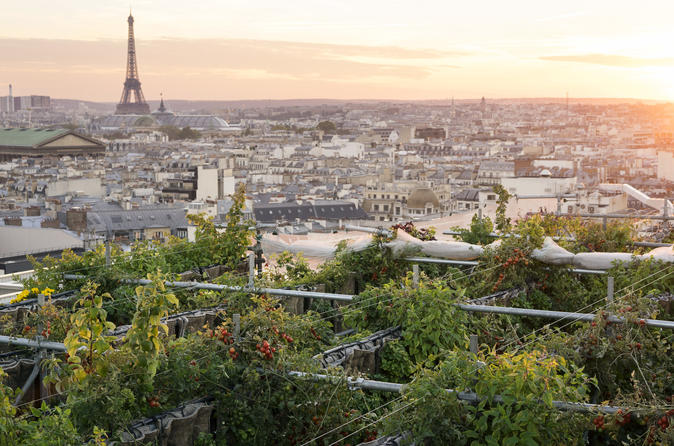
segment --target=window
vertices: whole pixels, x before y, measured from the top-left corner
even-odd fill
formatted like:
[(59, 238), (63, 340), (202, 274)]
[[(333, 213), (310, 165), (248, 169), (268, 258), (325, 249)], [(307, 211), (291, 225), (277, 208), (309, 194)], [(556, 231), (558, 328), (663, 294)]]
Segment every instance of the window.
[(388, 207), (390, 206), (387, 205), (383, 205), (383, 211), (387, 212), (388, 211)]
[(379, 205), (377, 204), (376, 203), (373, 207), (374, 211), (379, 211)]

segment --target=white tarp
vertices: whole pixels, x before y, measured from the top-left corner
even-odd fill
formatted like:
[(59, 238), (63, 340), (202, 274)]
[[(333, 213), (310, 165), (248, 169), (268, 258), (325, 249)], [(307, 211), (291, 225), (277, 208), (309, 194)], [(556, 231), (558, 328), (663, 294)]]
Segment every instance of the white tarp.
[(372, 236), (368, 234), (362, 234), (351, 236), (345, 239), (334, 238), (326, 234), (320, 239), (299, 238), (295, 236), (269, 235), (264, 235), (261, 241), (263, 252), (267, 254), (278, 254), (286, 251), (292, 254), (301, 254), (306, 257), (325, 259), (331, 258), (335, 256), (338, 244), (344, 239), (347, 243), (347, 249), (355, 251), (361, 251), (367, 248), (372, 241)]
[(548, 264), (561, 265), (572, 265), (579, 268), (603, 270), (607, 270), (613, 267), (616, 262), (629, 263), (635, 260), (645, 260), (651, 258), (666, 262), (674, 263), (674, 247), (662, 247), (654, 249), (647, 253), (642, 255), (635, 255), (631, 253), (609, 252), (600, 252), (582, 253), (574, 254), (561, 247), (549, 237), (546, 237), (543, 244), (542, 248), (532, 251), (532, 258)]
[(418, 251), (427, 256), (455, 260), (472, 260), (476, 259), (483, 254), (484, 250), (482, 246), (462, 242), (450, 241), (422, 241), (410, 235), (404, 231), (397, 231), (397, 237), (392, 241), (385, 245), (392, 249), (394, 254), (398, 255), (405, 252), (412, 251)]
[[(652, 258), (666, 262), (674, 263), (674, 247), (663, 247), (654, 249), (644, 255), (636, 256), (630, 253), (608, 253), (598, 252), (574, 254), (558, 245), (550, 237), (546, 237), (542, 247), (533, 251), (531, 257), (546, 264), (557, 265), (571, 265), (578, 268), (604, 270), (612, 268), (616, 262), (628, 263), (635, 260)], [(277, 254), (286, 251), (292, 254), (299, 254), (311, 258), (326, 259), (334, 257), (340, 241), (347, 240), (347, 250), (362, 251), (369, 246), (373, 238), (372, 234), (351, 235), (347, 238), (342, 235), (321, 234), (313, 238), (293, 236), (281, 236), (265, 235), (262, 240), (263, 251), (268, 254)], [(397, 231), (397, 237), (384, 245), (391, 248), (395, 256), (418, 253), (432, 257), (453, 260), (475, 260), (484, 253), (485, 247), (457, 241), (422, 241), (402, 231)], [(488, 246), (494, 248), (502, 242), (498, 240)]]

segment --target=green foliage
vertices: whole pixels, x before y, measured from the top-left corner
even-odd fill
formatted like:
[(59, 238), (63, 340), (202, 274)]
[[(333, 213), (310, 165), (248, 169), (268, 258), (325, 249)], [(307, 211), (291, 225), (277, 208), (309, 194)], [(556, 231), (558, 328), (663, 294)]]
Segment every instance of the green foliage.
[[(452, 352), (435, 370), (427, 370), (407, 388), (405, 400), (397, 405), (410, 407), (393, 418), (388, 424), (390, 430), (395, 430), (400, 426), (406, 426), (412, 431), (415, 442), (420, 445), (431, 440), (434, 444), (477, 445), (564, 444), (581, 444), (583, 431), (587, 421), (581, 417), (554, 409), (553, 400), (582, 402), (587, 400), (589, 393), (588, 378), (581, 370), (560, 357), (555, 357), (539, 350), (528, 353), (496, 355), (492, 353), (476, 356), (465, 352)], [(456, 392), (469, 389), (481, 398), (475, 405), (458, 401)], [(455, 390), (451, 394), (444, 389)]]
[(460, 240), (467, 243), (484, 245), (490, 243), (495, 239), (490, 235), (493, 231), (493, 223), (489, 217), (483, 217), (481, 220), (476, 213), (472, 218), (471, 222), (470, 229), (458, 227), (452, 229), (460, 233), (457, 236)]
[(171, 141), (178, 140), (196, 140), (201, 138), (201, 133), (197, 131), (192, 129), (188, 126), (181, 129), (175, 126), (161, 126), (158, 130), (166, 134)]
[[(80, 383), (93, 374), (104, 374), (105, 363), (102, 356), (112, 348), (111, 343), (114, 338), (104, 334), (109, 330), (114, 329), (114, 324), (107, 321), (107, 313), (103, 308), (103, 298), (110, 298), (109, 294), (97, 294), (98, 285), (89, 281), (81, 290), (82, 294), (75, 307), (76, 311), (70, 318), (70, 327), (64, 341), (69, 356), (68, 361), (70, 378), (75, 383)], [(62, 382), (57, 382), (57, 388), (62, 387)]]
[(316, 128), (326, 133), (333, 133), (337, 130), (336, 126), (333, 122), (329, 121), (322, 121), (320, 122), (319, 122)]
[(135, 359), (132, 368), (145, 371), (138, 378), (147, 390), (151, 390), (151, 383), (159, 364), (158, 355), (164, 349), (160, 339), (160, 328), (168, 335), (168, 328), (160, 319), (169, 315), (170, 310), (177, 308), (179, 303), (174, 294), (167, 292), (164, 284), (165, 278), (161, 273), (147, 275), (152, 284), (136, 287), (137, 304), (136, 311), (131, 325), (124, 339), (124, 347)]
[(508, 202), (512, 196), (502, 185), (498, 184), (493, 187), (493, 191), (498, 195), (497, 201), (497, 205), (495, 222), (497, 230), (504, 234), (509, 232), (511, 228), (510, 218), (506, 217), (507, 206)]
[[(441, 351), (458, 347), (467, 348), (466, 313), (454, 305), (463, 295), (463, 291), (447, 288), (438, 283), (421, 281), (418, 288), (413, 288), (411, 276), (409, 274), (402, 287), (393, 280), (379, 288), (369, 288), (354, 299), (355, 305), (345, 316), (345, 322), (347, 326), (370, 331), (375, 331), (400, 325), (403, 330), (402, 343), (414, 364), (424, 363), (431, 355), (436, 355)], [(447, 327), (447, 321), (452, 321), (451, 328)]]

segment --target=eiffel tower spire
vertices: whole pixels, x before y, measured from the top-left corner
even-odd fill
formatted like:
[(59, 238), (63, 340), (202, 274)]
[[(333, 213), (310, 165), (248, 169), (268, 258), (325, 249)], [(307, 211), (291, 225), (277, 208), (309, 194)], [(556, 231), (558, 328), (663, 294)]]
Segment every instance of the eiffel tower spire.
[(117, 114), (148, 114), (150, 110), (149, 106), (145, 101), (141, 88), (141, 84), (139, 79), (136, 56), (134, 32), (133, 27), (134, 19), (130, 12), (128, 19), (128, 52), (127, 59), (126, 78), (120, 102), (117, 106), (116, 111)]

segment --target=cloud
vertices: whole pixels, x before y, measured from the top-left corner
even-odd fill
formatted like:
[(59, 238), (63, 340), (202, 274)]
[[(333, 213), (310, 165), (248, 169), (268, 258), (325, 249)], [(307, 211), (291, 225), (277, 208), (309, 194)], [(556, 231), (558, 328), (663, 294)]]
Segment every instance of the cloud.
[(632, 68), (662, 66), (674, 66), (674, 58), (648, 58), (606, 54), (585, 54), (581, 55), (543, 56), (538, 58), (542, 60), (561, 62), (573, 62), (618, 67)]

